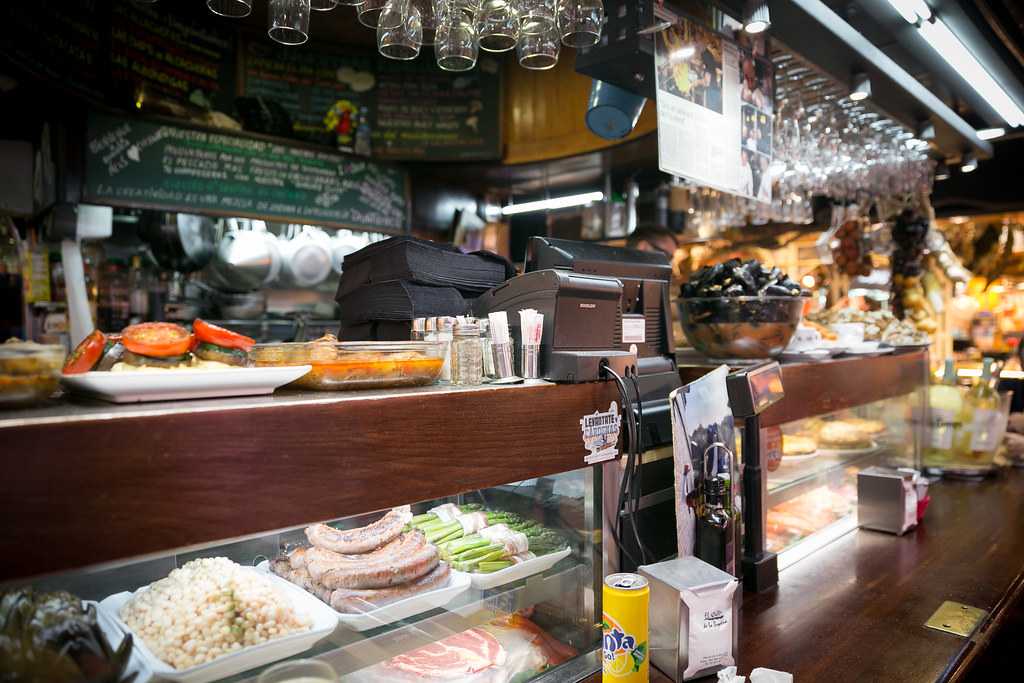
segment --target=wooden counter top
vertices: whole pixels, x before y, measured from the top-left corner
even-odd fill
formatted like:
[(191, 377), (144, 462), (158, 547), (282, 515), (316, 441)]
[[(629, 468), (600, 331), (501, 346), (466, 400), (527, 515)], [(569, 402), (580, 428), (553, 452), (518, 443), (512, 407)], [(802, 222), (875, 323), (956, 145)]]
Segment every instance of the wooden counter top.
[(585, 467), (580, 419), (619, 400), (613, 383), (558, 385), (540, 382), (521, 386), (464, 388), (439, 386), (408, 390), (331, 393), (285, 392), (263, 397), (166, 402), (120, 406), (93, 401), (62, 402), (39, 409), (5, 412), (0, 418), (0, 549), (8, 561), (0, 565), (0, 581), (77, 568), (249, 536)]
[[(739, 673), (746, 675), (757, 666), (792, 672), (797, 682), (862, 683), (924, 683), (966, 680), (971, 666), (999, 630), (999, 622), (1024, 595), (1024, 471), (1008, 471), (999, 478), (980, 483), (943, 482), (932, 487), (932, 503), (923, 525), (903, 538), (872, 531), (854, 531), (780, 573), (779, 588), (763, 595), (745, 594), (740, 627)], [(991, 611), (988, 620), (970, 640), (925, 628), (924, 623), (945, 599)], [(652, 672), (652, 682), (669, 680)]]

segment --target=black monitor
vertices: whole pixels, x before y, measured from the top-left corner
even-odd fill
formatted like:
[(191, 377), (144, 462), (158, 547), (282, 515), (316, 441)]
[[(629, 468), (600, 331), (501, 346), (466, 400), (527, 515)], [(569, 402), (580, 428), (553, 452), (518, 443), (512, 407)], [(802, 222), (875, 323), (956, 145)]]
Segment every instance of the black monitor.
[(548, 269), (565, 270), (581, 274), (616, 278), (622, 282), (623, 292), (620, 304), (621, 315), (617, 316), (614, 343), (617, 348), (627, 350), (636, 345), (645, 425), (643, 444), (645, 449), (671, 443), (671, 430), (667, 395), (681, 384), (675, 362), (675, 351), (669, 295), (672, 271), (669, 259), (665, 254), (610, 246), (594, 243), (535, 236), (528, 240), (524, 272)]

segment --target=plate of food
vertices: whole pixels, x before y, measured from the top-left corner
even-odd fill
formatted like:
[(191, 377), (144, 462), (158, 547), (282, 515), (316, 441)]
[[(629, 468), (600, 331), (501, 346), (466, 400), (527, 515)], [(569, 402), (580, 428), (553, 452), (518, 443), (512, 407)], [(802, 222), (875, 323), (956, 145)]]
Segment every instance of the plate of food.
[(879, 447), (875, 437), (881, 435), (884, 431), (884, 423), (881, 431), (875, 431), (871, 427), (878, 421), (868, 421), (857, 418), (851, 418), (826, 421), (821, 427), (818, 433), (818, 444), (821, 451), (827, 453), (841, 453), (845, 455), (866, 454), (876, 451)]
[(64, 365), (60, 381), (69, 391), (120, 403), (270, 394), (277, 388), (298, 379), (310, 370), (311, 366), (253, 367), (248, 354), (255, 342), (250, 338), (197, 319), (190, 330), (173, 323), (143, 323), (127, 327), (119, 334), (106, 334), (98, 330), (91, 333), (75, 350)]
[(414, 517), (410, 523), (426, 534), (428, 540), (437, 544), (442, 559), (450, 563), (454, 569), (470, 574), (474, 589), (486, 590), (545, 571), (572, 552), (561, 533), (512, 511), (487, 509), (473, 505), (457, 506), (449, 503), (432, 509), (425, 514)]
[(453, 571), (450, 563), (443, 560), (438, 549), (421, 530), (406, 528), (413, 517), (408, 505), (391, 510), (371, 524), (351, 529), (340, 529), (324, 524), (312, 524), (304, 530), (310, 545), (296, 548), (258, 566), (260, 570), (271, 573), (299, 587), (335, 611), (340, 622), (357, 631), (364, 631), (399, 621), (445, 605), (470, 587), (470, 577), (463, 572)]
[(132, 635), (134, 645), (146, 667), (159, 678), (186, 683), (203, 683), (234, 675), (305, 651), (333, 632), (337, 625), (337, 613), (293, 584), (251, 567), (244, 567), (222, 557), (193, 559), (163, 579), (135, 591), (113, 594), (99, 603), (99, 608), (124, 633)]
[(818, 443), (816, 439), (809, 436), (797, 434), (783, 434), (783, 457), (782, 464), (792, 464), (812, 459), (818, 455)]

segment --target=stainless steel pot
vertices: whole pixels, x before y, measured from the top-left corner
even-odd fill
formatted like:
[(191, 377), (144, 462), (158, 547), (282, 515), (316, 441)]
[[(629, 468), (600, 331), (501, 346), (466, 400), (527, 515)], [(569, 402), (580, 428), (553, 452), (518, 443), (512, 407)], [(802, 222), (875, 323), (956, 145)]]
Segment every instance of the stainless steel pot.
[(259, 288), (276, 280), (281, 270), (281, 256), (275, 237), (265, 229), (260, 222), (252, 222), (229, 219), (227, 223), (227, 229), (222, 235), (208, 270), (209, 280), (218, 288), (234, 292), (248, 292)]

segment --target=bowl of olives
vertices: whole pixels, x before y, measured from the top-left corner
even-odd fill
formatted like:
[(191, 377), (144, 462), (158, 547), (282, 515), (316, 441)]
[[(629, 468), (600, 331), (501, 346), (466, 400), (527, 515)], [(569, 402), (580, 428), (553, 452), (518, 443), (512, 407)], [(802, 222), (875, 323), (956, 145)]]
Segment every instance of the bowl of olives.
[(777, 357), (785, 349), (800, 323), (805, 298), (810, 295), (777, 268), (769, 268), (753, 260), (745, 261), (733, 260), (700, 269), (683, 287), (679, 308), (681, 326), (690, 344), (699, 352), (707, 357), (721, 359), (756, 359)]

